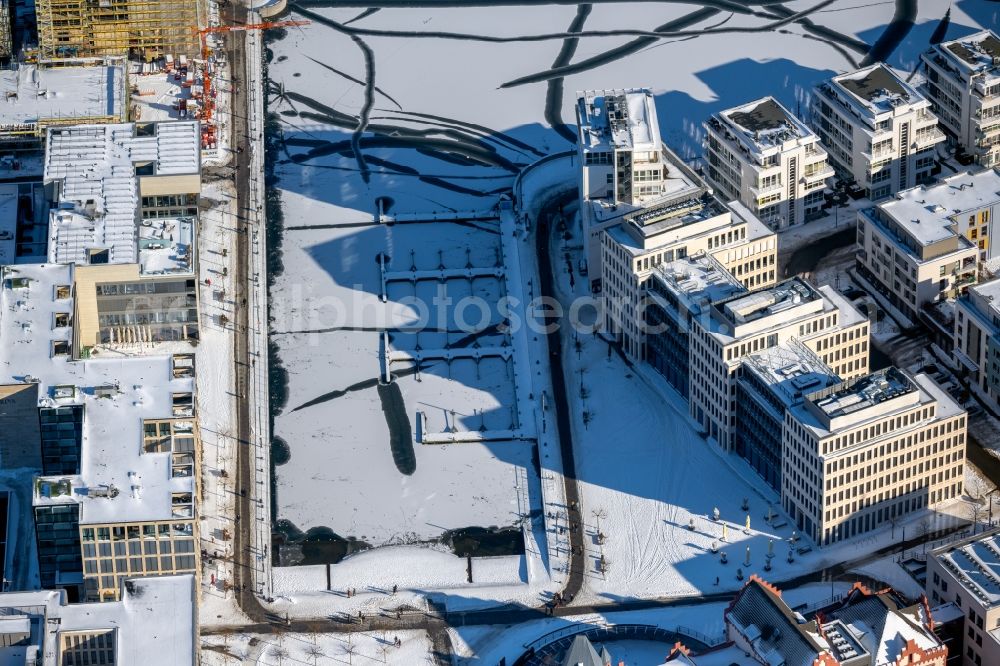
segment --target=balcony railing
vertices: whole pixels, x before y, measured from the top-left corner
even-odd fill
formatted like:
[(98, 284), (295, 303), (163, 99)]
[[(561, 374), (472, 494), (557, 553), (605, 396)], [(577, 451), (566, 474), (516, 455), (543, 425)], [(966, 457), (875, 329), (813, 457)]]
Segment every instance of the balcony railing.
[(779, 182), (762, 186), (752, 186), (749, 188), (751, 192), (755, 197), (760, 198), (772, 194), (781, 192), (783, 189), (783, 184)]
[(915, 145), (919, 147), (935, 144), (945, 140), (945, 135), (941, 130), (936, 127), (930, 130), (925, 130), (915, 133), (913, 139)]
[(811, 171), (805, 171), (803, 175), (806, 181), (812, 181), (829, 178), (834, 175), (834, 171), (833, 167), (827, 164), (822, 167), (822, 168)]

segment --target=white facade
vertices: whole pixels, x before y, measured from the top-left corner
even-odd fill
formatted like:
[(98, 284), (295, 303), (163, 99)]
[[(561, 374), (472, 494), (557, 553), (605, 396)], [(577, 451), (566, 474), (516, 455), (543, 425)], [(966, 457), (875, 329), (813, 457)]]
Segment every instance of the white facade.
[[(978, 236), (982, 227), (979, 212), (983, 207), (983, 195), (988, 201), (996, 197), (983, 183), (970, 185), (979, 175), (958, 174), (937, 185), (923, 186), (899, 192), (893, 200), (859, 211), (857, 265), (860, 273), (906, 316), (916, 322), (924, 305), (957, 297), (976, 281), (981, 250), (979, 244), (968, 237), (974, 233)], [(973, 223), (969, 227), (970, 210)]]
[(626, 353), (636, 359), (643, 359), (645, 340), (642, 306), (646, 283), (659, 266), (700, 253), (710, 254), (747, 289), (763, 288), (775, 282), (777, 245), (775, 235), (740, 204), (726, 206), (707, 193), (699, 197), (660, 201), (658, 205), (612, 218), (600, 232), (602, 241), (602, 301), (604, 305), (606, 331), (620, 341)]
[(581, 218), (587, 245), (588, 271), (593, 284), (601, 278), (601, 233), (623, 214), (665, 197), (673, 199), (685, 195), (697, 198), (707, 190), (700, 178), (663, 144), (660, 136), (653, 96), (649, 89), (627, 89), (623, 90), (589, 91), (579, 93), (576, 108), (580, 165), (580, 192)]
[(928, 509), (961, 496), (964, 481), (966, 412), (925, 374), (911, 377), (892, 367), (813, 393), (786, 414), (783, 449), (784, 466), (782, 496), (783, 505), (798, 527), (816, 542), (823, 545), (849, 539), (917, 511)]
[(869, 322), (844, 298), (827, 285), (817, 289), (798, 278), (793, 278), (766, 289), (736, 296), (712, 305), (707, 315), (699, 318), (692, 327), (690, 346), (690, 413), (708, 436), (727, 449), (733, 448), (736, 419), (737, 372), (748, 356), (797, 340), (814, 353), (841, 378), (851, 378), (868, 373), (868, 348)]
[(708, 179), (717, 193), (726, 198), (740, 201), (772, 229), (780, 229), (802, 223), (821, 210), (824, 186), (834, 172), (827, 162), (827, 155), (813, 132), (772, 97), (765, 98), (715, 114), (704, 125), (707, 134), (705, 144)]
[(970, 287), (967, 294), (956, 301), (954, 352), (959, 368), (964, 370), (970, 382), (978, 387), (981, 393), (989, 397), (996, 407), (1000, 408), (1000, 279)]
[(934, 146), (945, 140), (945, 135), (937, 126), (937, 117), (930, 111), (931, 103), (886, 65), (880, 63), (854, 72), (834, 77), (815, 88), (811, 107), (812, 125), (829, 154), (830, 161), (842, 177), (853, 180), (875, 201), (929, 180), (937, 160)]
[(987, 30), (959, 39), (935, 45), (921, 56), (927, 79), (925, 90), (943, 129), (953, 136), (965, 152), (973, 156), (979, 164), (989, 167), (1000, 164), (1000, 38), (993, 32)]

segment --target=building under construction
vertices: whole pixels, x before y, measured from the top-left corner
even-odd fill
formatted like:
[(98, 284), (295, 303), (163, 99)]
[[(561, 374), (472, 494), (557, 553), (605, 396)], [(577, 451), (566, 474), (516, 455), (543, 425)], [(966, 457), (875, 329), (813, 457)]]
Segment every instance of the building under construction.
[(120, 123), (126, 120), (128, 111), (126, 92), (128, 88), (126, 62), (120, 57), (65, 59), (22, 64), (16, 68), (0, 70), (0, 107), (3, 116), (0, 122), (0, 151), (7, 153), (38, 150), (42, 145), (46, 130), (50, 127), (66, 125)]
[(73, 57), (126, 54), (131, 58), (149, 61), (167, 54), (184, 54), (193, 57), (199, 54), (199, 39), (197, 28), (205, 23), (203, 0), (103, 0), (96, 2), (89, 0), (37, 0), (36, 7), (39, 47), (42, 57)]
[(12, 4), (7, 0), (0, 0), (0, 60), (9, 60), (13, 53), (12, 24)]

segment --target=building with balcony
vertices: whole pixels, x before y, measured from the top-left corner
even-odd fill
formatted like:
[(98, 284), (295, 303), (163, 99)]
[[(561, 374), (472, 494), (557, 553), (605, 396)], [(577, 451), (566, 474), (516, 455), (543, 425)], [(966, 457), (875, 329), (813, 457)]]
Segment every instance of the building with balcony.
[(953, 602), (964, 615), (963, 628), (960, 634), (961, 666), (983, 666), (1000, 663), (1000, 556), (1000, 530), (992, 530), (933, 550), (927, 557), (926, 592), (933, 604)]
[(725, 205), (705, 190), (698, 190), (695, 197), (687, 191), (675, 198), (662, 197), (643, 208), (619, 214), (606, 220), (600, 232), (602, 243), (602, 302), (605, 307), (605, 329), (621, 342), (626, 353), (634, 359), (643, 359), (646, 337), (644, 332), (645, 322), (642, 307), (645, 295), (645, 284), (659, 267), (680, 259), (702, 253), (710, 255), (748, 289), (757, 289), (773, 284), (775, 280), (777, 243), (775, 235), (741, 204)]
[(46, 264), (4, 268), (0, 296), (0, 364), (37, 396), (35, 418), (39, 424), (38, 445), (41, 473), (34, 481), (32, 507), (39, 558), (39, 574), (42, 587), (66, 589), (71, 598), (99, 601), (119, 598), (124, 582), (133, 578), (179, 573), (198, 574), (198, 463), (201, 449), (194, 402), (195, 378), (189, 354), (146, 356), (108, 356), (95, 352), (86, 360), (75, 360), (70, 351), (74, 334), (74, 265)]
[(815, 87), (811, 108), (811, 123), (828, 153), (830, 161), (842, 178), (855, 181), (873, 201), (881, 200), (893, 194), (929, 180), (937, 163), (936, 146), (946, 138), (937, 125), (937, 118), (931, 111), (931, 103), (886, 65), (879, 63), (854, 72), (837, 76)]
[(979, 164), (988, 167), (1000, 165), (1000, 39), (995, 32), (987, 30), (969, 36), (935, 45), (921, 56), (926, 76), (925, 91), (943, 130), (954, 138), (963, 151), (973, 156)]
[(980, 393), (990, 399), (995, 407), (1000, 408), (1000, 278), (970, 287), (965, 295), (955, 301), (954, 336), (954, 354), (960, 370), (970, 383), (977, 387)]
[(997, 192), (989, 190), (997, 180), (997, 175), (990, 171), (979, 175), (957, 174), (936, 185), (922, 186), (899, 192), (894, 199), (860, 211), (858, 215), (858, 242), (857, 265), (859, 273), (893, 305), (914, 322), (918, 321), (924, 308), (934, 303), (960, 296), (977, 280), (980, 257), (992, 253), (990, 242)]
[(587, 91), (578, 93), (576, 108), (578, 131), (581, 218), (587, 245), (588, 274), (595, 287), (602, 277), (601, 256), (601, 232), (609, 226), (618, 223), (620, 216), (662, 198), (697, 198), (709, 190), (697, 175), (663, 144), (660, 135), (653, 95), (649, 89), (625, 89), (621, 90)]
[(748, 357), (796, 340), (811, 351), (839, 377), (850, 378), (867, 374), (869, 359), (869, 322), (844, 297), (828, 286), (817, 289), (799, 278), (793, 278), (761, 290), (737, 295), (710, 305), (707, 315), (695, 320), (690, 339), (690, 414), (701, 426), (704, 433), (729, 451), (735, 447), (735, 431), (738, 426), (737, 399), (739, 371)]
[(922, 374), (910, 376), (892, 367), (805, 395), (802, 403), (789, 409), (785, 417), (782, 484), (782, 505), (801, 531), (823, 546), (858, 536), (919, 511), (934, 508), (961, 495), (964, 482), (966, 431), (966, 412), (930, 378)]
[(197, 658), (196, 584), (191, 575), (180, 575), (151, 579), (129, 580), (122, 592), (120, 601), (105, 603), (71, 603), (64, 591), (47, 590), (0, 593), (0, 663), (22, 666), (113, 665), (142, 664), (149, 666), (171, 666), (195, 663)]
[(816, 134), (772, 97), (765, 98), (715, 114), (706, 121), (705, 157), (708, 179), (718, 195), (727, 200), (739, 200), (773, 230), (802, 223), (821, 211), (824, 185), (834, 174)]

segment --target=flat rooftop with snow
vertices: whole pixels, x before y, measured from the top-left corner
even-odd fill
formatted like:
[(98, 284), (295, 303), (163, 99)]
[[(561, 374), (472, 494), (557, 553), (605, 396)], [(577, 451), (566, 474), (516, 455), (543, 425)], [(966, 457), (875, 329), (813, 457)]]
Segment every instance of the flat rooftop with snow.
[(49, 129), (45, 158), (45, 181), (55, 187), (56, 207), (50, 212), (49, 260), (58, 263), (139, 263), (145, 259), (153, 272), (192, 272), (193, 218), (197, 216), (197, 201), (201, 186), (200, 140), (199, 123), (191, 121), (157, 123), (104, 125), (85, 125)]
[(145, 450), (144, 420), (174, 420), (174, 431), (194, 431), (194, 377), (174, 377), (172, 356), (93, 357), (85, 361), (74, 361), (68, 352), (73, 333), (68, 321), (74, 311), (71, 290), (73, 267), (64, 265), (27, 265), (5, 268), (0, 303), (0, 384), (36, 384), (39, 407), (82, 406), (84, 415), (78, 474), (58, 475), (49, 482), (35, 484), (35, 504), (78, 502), (82, 522), (118, 522), (140, 520), (169, 520), (177, 516), (171, 504), (171, 493), (193, 493), (195, 477), (180, 475), (169, 451)]
[(0, 664), (45, 664), (56, 663), (46, 657), (59, 654), (61, 664), (143, 664), (147, 666), (169, 666), (194, 662), (196, 650), (195, 596), (197, 592), (193, 575), (179, 575), (154, 578), (133, 579), (128, 582), (121, 602), (69, 604), (65, 592), (57, 590), (0, 593), (0, 630), (5, 638), (21, 640), (5, 640), (0, 648)]
[(966, 590), (981, 601), (989, 609), (1000, 605), (1000, 531), (993, 531), (936, 549), (932, 554), (946, 570), (950, 571)]
[(839, 98), (846, 101), (860, 117), (870, 120), (879, 115), (892, 112), (895, 108), (925, 102), (925, 98), (913, 87), (905, 82), (889, 66), (880, 63), (849, 73), (833, 77), (828, 83), (837, 91)]
[(710, 303), (718, 302), (746, 292), (745, 288), (729, 271), (710, 255), (702, 253), (662, 264), (653, 272), (652, 279), (679, 298), (691, 310), (699, 303), (706, 300)]
[(977, 173), (961, 173), (950, 176), (934, 184), (921, 186), (898, 192), (894, 199), (878, 205), (879, 210), (890, 218), (916, 242), (925, 246), (960, 235), (955, 226), (966, 211), (978, 210), (1000, 202), (1000, 173), (991, 168)]
[(51, 124), (65, 124), (71, 121), (87, 123), (102, 122), (123, 122), (126, 116), (127, 104), (125, 89), (124, 58), (94, 58), (62, 61), (58, 63), (43, 61), (38, 64), (22, 64), (15, 68), (0, 71), (1, 112), (0, 139), (36, 134)]
[(779, 148), (787, 142), (802, 139), (814, 139), (816, 135), (803, 123), (788, 111), (775, 99), (770, 96), (715, 114), (713, 118), (726, 125), (735, 136), (740, 143), (756, 154), (772, 148)]
[(979, 72), (987, 72), (993, 75), (1000, 73), (1000, 39), (993, 31), (985, 30), (962, 38), (942, 43), (937, 46), (936, 50), (947, 57), (954, 64), (964, 69)]
[(577, 111), (580, 143), (584, 151), (593, 150), (629, 149), (636, 151), (659, 152), (661, 143), (653, 94), (648, 88), (597, 90), (578, 92)]
[(748, 357), (744, 361), (743, 368), (754, 373), (786, 407), (799, 403), (806, 392), (813, 392), (840, 383), (840, 378), (817, 355), (797, 340), (793, 339), (783, 344), (763, 350)]

